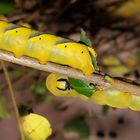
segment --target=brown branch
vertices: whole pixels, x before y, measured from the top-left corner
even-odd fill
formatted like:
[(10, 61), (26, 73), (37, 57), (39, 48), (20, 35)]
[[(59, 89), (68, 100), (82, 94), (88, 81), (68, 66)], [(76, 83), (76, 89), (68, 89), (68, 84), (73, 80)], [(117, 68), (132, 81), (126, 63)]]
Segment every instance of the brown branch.
[(67, 76), (75, 78), (84, 80), (91, 83), (96, 84), (101, 88), (105, 88), (110, 87), (108, 88), (113, 88), (121, 90), (125, 92), (128, 92), (133, 94), (138, 95), (140, 96), (140, 85), (135, 85), (129, 82), (121, 81), (123, 80), (114, 79), (113, 83), (109, 83), (104, 80), (104, 76), (100, 74), (94, 73), (90, 76), (86, 76), (81, 72), (80, 71), (66, 66), (61, 66), (63, 65), (56, 64), (49, 62), (44, 65), (38, 63), (38, 61), (34, 59), (28, 58), (30, 57), (24, 57), (26, 56), (19, 58), (15, 58), (11, 53), (3, 52), (5, 51), (0, 51), (0, 59), (6, 61), (21, 65), (34, 68), (42, 71), (51, 72), (55, 72), (61, 74), (67, 75)]

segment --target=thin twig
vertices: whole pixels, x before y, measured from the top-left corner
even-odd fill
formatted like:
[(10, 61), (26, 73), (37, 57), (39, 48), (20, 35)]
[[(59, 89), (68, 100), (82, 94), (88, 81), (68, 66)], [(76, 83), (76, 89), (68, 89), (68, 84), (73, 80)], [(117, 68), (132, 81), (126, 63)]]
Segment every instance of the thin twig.
[(140, 85), (136, 85), (131, 83), (132, 82), (126, 82), (121, 80), (115, 79), (114, 80), (112, 83), (109, 83), (104, 80), (104, 75), (99, 74), (95, 73), (94, 73), (90, 76), (86, 76), (81, 72), (80, 71), (66, 66), (61, 66), (63, 65), (56, 64), (49, 62), (44, 65), (40, 64), (39, 63), (37, 60), (29, 58), (24, 56), (19, 59), (20, 58), (15, 58), (11, 53), (3, 52), (5, 51), (0, 51), (0, 59), (6, 61), (14, 63), (25, 66), (34, 68), (42, 71), (51, 72), (55, 72), (61, 74), (67, 75), (67, 76), (75, 78), (84, 80), (91, 83), (98, 85), (101, 88), (113, 88), (124, 91), (124, 92), (128, 92), (132, 94), (134, 94), (140, 96)]
[(24, 140), (24, 135), (22, 129), (22, 127), (20, 121), (20, 116), (18, 110), (17, 104), (16, 103), (16, 99), (13, 88), (11, 82), (7, 69), (3, 61), (1, 61), (2, 69), (3, 67), (4, 72), (8, 85), (9, 89), (13, 104), (16, 116), (17, 121), (19, 128), (21, 139), (22, 140)]

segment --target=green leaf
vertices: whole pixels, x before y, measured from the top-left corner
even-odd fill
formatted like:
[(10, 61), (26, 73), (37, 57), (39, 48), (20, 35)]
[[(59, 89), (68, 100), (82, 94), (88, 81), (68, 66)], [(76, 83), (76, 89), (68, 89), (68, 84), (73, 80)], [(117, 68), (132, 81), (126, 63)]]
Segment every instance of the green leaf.
[(2, 119), (6, 119), (10, 118), (10, 112), (8, 110), (6, 99), (5, 97), (0, 95), (0, 118)]
[(72, 132), (70, 131), (75, 132), (77, 132), (80, 136), (81, 138), (85, 138), (89, 137), (90, 133), (90, 131), (89, 127), (85, 121), (83, 117), (77, 117), (79, 118), (75, 118), (71, 120), (66, 124), (64, 128), (67, 132)]
[(91, 97), (92, 95), (95, 91), (96, 90), (90, 89), (87, 87), (74, 87), (75, 90), (79, 93), (84, 95), (88, 97)]
[(85, 81), (73, 78), (69, 78), (69, 82), (73, 85), (71, 86), (82, 87), (90, 87), (91, 90), (91, 87), (88, 82), (85, 82)]
[(107, 115), (107, 114), (109, 111), (109, 106), (105, 105), (102, 107), (102, 113), (103, 115)]
[(95, 91), (95, 90), (91, 85), (90, 87), (89, 83), (82, 80), (71, 78), (69, 78), (69, 81), (73, 88), (79, 93), (84, 95), (88, 97), (92, 96), (92, 95)]
[(3, 14), (7, 14), (11, 13), (14, 9), (14, 2), (12, 0), (8, 2), (2, 0), (1, 2), (0, 0), (0, 13)]
[(89, 46), (92, 46), (92, 44), (90, 40), (91, 39), (86, 38), (86, 33), (82, 28), (81, 30), (80, 37), (80, 41)]

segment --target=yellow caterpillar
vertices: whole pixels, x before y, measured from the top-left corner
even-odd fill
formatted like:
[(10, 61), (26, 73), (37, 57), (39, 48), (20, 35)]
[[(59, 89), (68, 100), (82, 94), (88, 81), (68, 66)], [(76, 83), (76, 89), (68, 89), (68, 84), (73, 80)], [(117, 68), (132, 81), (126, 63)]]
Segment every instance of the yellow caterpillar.
[(68, 77), (66, 76), (54, 73), (52, 73), (47, 77), (46, 81), (46, 85), (49, 91), (53, 94), (57, 96), (69, 96), (78, 97), (82, 99), (89, 100), (93, 101), (93, 102), (98, 104), (101, 105), (107, 105), (112, 107), (121, 108), (129, 108), (136, 111), (140, 111), (140, 97), (135, 95), (133, 95), (129, 93), (124, 92), (114, 89), (108, 88), (101, 90), (99, 90), (95, 92), (89, 97), (88, 97), (85, 95), (83, 95), (74, 90), (69, 81)]
[(3, 21), (0, 21), (0, 49), (10, 52), (12, 52), (15, 56), (16, 57), (20, 57), (24, 55), (30, 57), (37, 59), (42, 64), (44, 64), (49, 61), (65, 65), (67, 65), (80, 70), (84, 72), (85, 75), (89, 75), (94, 72), (94, 67), (92, 63), (92, 57), (96, 58), (96, 52), (89, 46), (79, 43), (60, 37), (36, 31), (29, 28), (17, 25)]

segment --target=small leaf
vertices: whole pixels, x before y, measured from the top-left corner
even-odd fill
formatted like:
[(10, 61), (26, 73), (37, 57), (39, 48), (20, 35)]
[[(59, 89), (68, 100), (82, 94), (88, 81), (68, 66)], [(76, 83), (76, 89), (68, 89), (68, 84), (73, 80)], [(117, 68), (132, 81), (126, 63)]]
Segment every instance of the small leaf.
[(10, 118), (10, 112), (8, 110), (6, 99), (5, 97), (0, 95), (0, 117), (1, 119), (5, 119)]
[(90, 87), (89, 83), (82, 80), (71, 78), (69, 78), (69, 81), (73, 88), (79, 93), (87, 96), (88, 97), (92, 96), (92, 95), (95, 91), (95, 90), (91, 85)]
[(86, 38), (86, 32), (82, 29), (81, 28), (80, 39), (81, 43), (82, 42), (88, 46), (92, 46), (92, 44), (90, 40), (91, 39)]
[(77, 132), (80, 136), (82, 138), (86, 138), (90, 135), (90, 131), (89, 127), (85, 121), (83, 117), (77, 117), (79, 118), (75, 118), (71, 120), (65, 125), (64, 129), (68, 132), (73, 131), (73, 132)]

